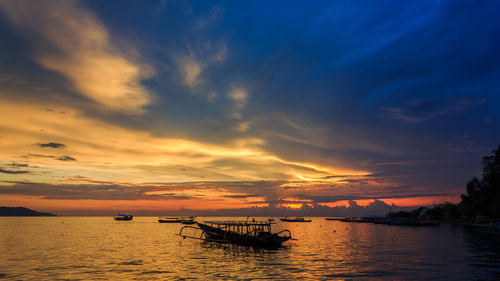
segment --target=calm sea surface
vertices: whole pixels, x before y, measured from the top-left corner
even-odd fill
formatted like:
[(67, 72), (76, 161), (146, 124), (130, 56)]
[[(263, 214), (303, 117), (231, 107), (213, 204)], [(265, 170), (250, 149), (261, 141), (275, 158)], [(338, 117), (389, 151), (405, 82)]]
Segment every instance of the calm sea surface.
[[(327, 221), (323, 218), (313, 218), (312, 223), (285, 223), (278, 220), (272, 231), (289, 229), (298, 241), (287, 241), (282, 248), (275, 250), (259, 250), (240, 247), (222, 247), (176, 236), (181, 224), (159, 224), (156, 217), (137, 217), (131, 222), (116, 222), (110, 217), (102, 217), (0, 218), (0, 279), (23, 280), (63, 279), (68, 280), (151, 280), (155, 279), (234, 280), (259, 280), (263, 279), (282, 280), (298, 279), (309, 280), (379, 279), (384, 280), (500, 280), (500, 231), (481, 231), (466, 229), (459, 225), (442, 225), (438, 227), (408, 227)], [(215, 218), (197, 218), (201, 221)]]

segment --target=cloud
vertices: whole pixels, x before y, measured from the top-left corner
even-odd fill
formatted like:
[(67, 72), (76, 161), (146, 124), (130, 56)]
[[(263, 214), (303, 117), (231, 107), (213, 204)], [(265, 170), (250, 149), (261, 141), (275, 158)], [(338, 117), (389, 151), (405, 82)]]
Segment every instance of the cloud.
[(0, 173), (11, 174), (26, 174), (31, 172), (29, 171), (19, 170), (15, 171), (2, 169), (0, 167)]
[(43, 148), (47, 147), (56, 148), (62, 148), (66, 147), (66, 145), (59, 143), (50, 142), (48, 143), (40, 143), (36, 144)]
[(8, 83), (14, 85), (24, 85), (31, 84), (26, 80), (24, 79), (19, 76), (15, 75), (4, 74), (0, 74), (0, 82), (4, 83)]
[(108, 31), (94, 14), (76, 2), (55, 0), (41, 1), (7, 1), (0, 1), (0, 8), (4, 13), (9, 21), (21, 30), (35, 51), (34, 58), (41, 66), (59, 73), (68, 79), (76, 91), (100, 104), (112, 109), (123, 112), (137, 114), (143, 112), (143, 107), (151, 102), (150, 94), (140, 83), (141, 81), (152, 76), (152, 69), (144, 63), (138, 63), (139, 59), (133, 57), (134, 50), (126, 49), (120, 49), (113, 44)]
[(245, 106), (247, 101), (248, 95), (247, 91), (241, 88), (234, 88), (228, 93), (228, 97), (233, 101), (233, 118), (236, 119), (240, 119), (242, 118), (241, 111), (244, 107)]
[(14, 167), (29, 167), (29, 166), (28, 164), (24, 164), (12, 162), (13, 163), (8, 164), (9, 166)]
[(227, 53), (227, 48), (225, 44), (217, 44), (214, 46), (208, 41), (205, 46), (198, 48), (202, 50), (193, 51), (191, 47), (188, 47), (189, 51), (189, 55), (182, 56), (176, 59), (178, 67), (178, 71), (182, 78), (182, 84), (187, 86), (196, 93), (202, 93), (207, 96), (207, 100), (211, 101), (216, 97), (216, 92), (208, 90), (199, 86), (209, 84), (208, 81), (203, 79), (202, 77), (204, 70), (209, 70), (211, 66), (220, 63), (225, 60)]
[[(2, 130), (2, 148), (0, 152), (0, 158), (10, 162), (30, 161), (29, 163), (43, 168), (38, 175), (33, 175), (32, 180), (43, 180), (58, 181), (62, 175), (69, 176), (81, 175), (98, 180), (108, 180), (118, 178), (124, 181), (138, 182), (157, 181), (186, 182), (204, 180), (265, 180), (320, 179), (326, 176), (340, 174), (344, 175), (363, 174), (368, 172), (313, 164), (314, 162), (305, 162), (292, 161), (282, 158), (263, 148), (263, 140), (256, 138), (242, 138), (219, 144), (207, 143), (190, 139), (158, 136), (144, 130), (122, 127), (90, 117), (75, 109), (61, 106), (51, 106), (52, 111), (46, 111), (44, 107), (26, 102), (14, 102), (3, 99), (0, 103), (0, 126)], [(33, 143), (47, 143), (39, 141), (48, 137), (66, 145), (65, 149), (55, 149), (47, 154), (47, 149), (39, 146), (33, 147)], [(43, 176), (42, 172), (48, 172), (52, 176)], [(55, 154), (64, 150), (64, 154)]]
[(66, 184), (58, 185), (42, 183), (24, 183), (20, 182), (9, 186), (0, 186), (0, 194), (14, 194), (23, 195), (42, 196), (43, 199), (58, 199), (81, 200), (89, 199), (98, 200), (137, 200), (146, 198), (151, 199), (161, 199), (162, 197), (158, 195), (145, 195), (143, 190), (148, 190), (148, 188), (140, 188), (127, 185), (111, 184), (103, 184), (99, 185), (89, 184)]
[(247, 98), (248, 95), (246, 91), (240, 88), (235, 88), (228, 93), (228, 95), (234, 102), (236, 107), (237, 106), (239, 108), (243, 107), (245, 105)]
[(243, 194), (239, 194), (237, 195), (225, 195), (222, 197), (231, 198), (243, 199), (257, 197), (262, 197), (262, 195), (255, 195)]
[(483, 99), (474, 99), (470, 98), (466, 95), (457, 95), (444, 98), (431, 99), (415, 102), (403, 107), (384, 107), (383, 109), (390, 114), (393, 119), (397, 119), (412, 123), (418, 123), (441, 116), (464, 110), (469, 107), (476, 104), (482, 103)]
[(222, 15), (222, 8), (216, 6), (211, 8), (207, 14), (198, 18), (195, 22), (193, 29), (195, 31), (201, 31), (206, 28), (210, 25), (218, 21)]
[(57, 160), (64, 161), (76, 161), (76, 159), (70, 156), (60, 156), (62, 157), (58, 157)]
[(380, 195), (351, 195), (331, 196), (313, 195), (297, 194), (297, 198), (309, 200), (316, 203), (331, 203), (340, 201), (353, 200), (370, 200), (374, 199), (378, 200), (383, 199), (411, 198), (424, 197), (438, 197), (451, 196), (447, 193), (410, 193), (403, 195), (399, 195), (395, 194), (392, 190), (391, 193), (387, 192), (387, 194), (382, 196)]
[(231, 209), (207, 210), (192, 210), (186, 209), (180, 210), (185, 214), (193, 214), (201, 216), (253, 216), (257, 217), (282, 216), (298, 216), (321, 217), (339, 217), (362, 216), (382, 216), (388, 213), (390, 206), (391, 211), (408, 211), (414, 209), (414, 207), (401, 207), (393, 204), (391, 205), (379, 200), (374, 200), (365, 206), (357, 204), (357, 201), (349, 201), (347, 206), (338, 206), (332, 207), (316, 204), (304, 204), (299, 208), (293, 208), (282, 206), (259, 207), (255, 206), (245, 208)]
[(184, 84), (192, 88), (196, 87), (200, 82), (199, 79), (199, 75), (201, 74), (203, 67), (199, 62), (191, 58), (186, 58), (180, 62), (180, 69), (181, 73), (184, 78)]
[(34, 157), (39, 158), (55, 158), (55, 157), (50, 155), (34, 154), (27, 154), (29, 155), (25, 155), (24, 158)]

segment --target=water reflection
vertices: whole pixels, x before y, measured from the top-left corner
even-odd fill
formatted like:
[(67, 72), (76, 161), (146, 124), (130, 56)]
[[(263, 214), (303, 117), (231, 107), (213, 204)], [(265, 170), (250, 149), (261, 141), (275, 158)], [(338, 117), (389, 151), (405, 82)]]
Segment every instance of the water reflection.
[(176, 236), (181, 225), (157, 223), (156, 218), (138, 217), (129, 223), (119, 223), (110, 218), (0, 218), (0, 277), (13, 280), (38, 279), (177, 279), (187, 278), (200, 279), (274, 279), (278, 280), (299, 279), (315, 280), (336, 279), (401, 279), (405, 280), (440, 279), (467, 280), (482, 279), (498, 279), (500, 264), (500, 233), (471, 231), (458, 226), (443, 225), (431, 228), (421, 228), (349, 223), (314, 218), (311, 223), (287, 223), (278, 221), (273, 227), (273, 233), (287, 228), (298, 241), (286, 241), (281, 248), (273, 250), (230, 245), (223, 245), (186, 239)]
[(476, 229), (464, 228), (463, 230), (465, 241), (465, 250), (469, 261), (469, 265), (480, 270), (481, 274), (476, 275), (479, 277), (493, 276), (497, 279), (500, 279), (500, 231), (487, 229)]

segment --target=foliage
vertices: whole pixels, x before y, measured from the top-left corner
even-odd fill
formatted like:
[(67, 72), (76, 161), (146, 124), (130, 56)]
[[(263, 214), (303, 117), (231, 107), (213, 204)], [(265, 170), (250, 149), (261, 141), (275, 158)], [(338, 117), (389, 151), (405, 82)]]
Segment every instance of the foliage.
[(455, 204), (451, 204), (453, 203), (445, 202), (447, 203), (437, 205), (433, 208), (428, 210), (426, 214), (426, 218), (434, 220), (443, 220), (458, 219), (461, 217), (461, 213), (459, 207)]
[(404, 211), (394, 212), (390, 212), (388, 215), (388, 217), (393, 218), (411, 218), (415, 219), (420, 217), (421, 213), (426, 209), (428, 208), (424, 207), (421, 207), (419, 208), (408, 212)]
[(460, 210), (458, 206), (454, 204), (446, 202), (447, 203), (436, 205), (434, 207), (429, 209), (425, 207), (421, 207), (412, 211), (406, 212), (402, 211), (393, 213), (392, 212), (388, 214), (388, 217), (395, 218), (405, 218), (418, 219), (441, 220), (452, 220), (459, 219), (461, 216)]
[(463, 214), (470, 218), (478, 216), (493, 217), (500, 218), (500, 144), (497, 149), (492, 151), (492, 155), (483, 157), (482, 164), (482, 169), (483, 171), (481, 179), (475, 177), (467, 183), (466, 188), (467, 194), (461, 194), (461, 198), (462, 200), (459, 205)]

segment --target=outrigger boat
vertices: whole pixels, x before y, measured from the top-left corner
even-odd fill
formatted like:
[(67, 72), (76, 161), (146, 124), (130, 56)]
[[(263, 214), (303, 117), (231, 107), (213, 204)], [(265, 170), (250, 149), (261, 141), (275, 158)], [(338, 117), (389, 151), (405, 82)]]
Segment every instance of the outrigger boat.
[(202, 223), (198, 222), (196, 226), (186, 226), (182, 227), (177, 235), (182, 237), (203, 240), (209, 242), (213, 242), (265, 248), (275, 248), (280, 247), (283, 242), (293, 239), (289, 230), (285, 230), (275, 233), (271, 233), (271, 221), (250, 221), (205, 221)]
[(117, 221), (129, 221), (133, 219), (133, 215), (118, 214), (118, 215), (113, 218)]
[(293, 218), (283, 217), (285, 218), (281, 218), (280, 220), (286, 222), (310, 222), (313, 221), (309, 219), (307, 220), (303, 217), (297, 217)]

